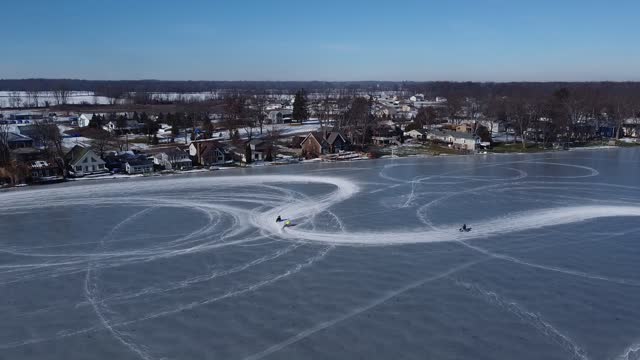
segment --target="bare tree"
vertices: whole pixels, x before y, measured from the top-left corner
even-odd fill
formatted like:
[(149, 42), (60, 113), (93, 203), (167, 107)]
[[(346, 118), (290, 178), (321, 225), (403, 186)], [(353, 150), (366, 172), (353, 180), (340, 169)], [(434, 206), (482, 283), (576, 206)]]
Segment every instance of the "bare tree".
[(50, 159), (56, 163), (60, 170), (64, 173), (65, 167), (65, 150), (63, 146), (63, 138), (59, 128), (54, 124), (36, 120), (35, 125), (38, 135), (43, 141), (44, 148)]
[(20, 92), (16, 91), (13, 91), (8, 94), (8, 98), (9, 106), (13, 108), (18, 108), (22, 102), (22, 98)]
[(37, 107), (35, 108), (39, 107), (39, 92), (35, 90), (31, 90), (26, 92), (28, 100), (30, 106)]
[(331, 119), (332, 115), (332, 102), (328, 95), (324, 95), (326, 96), (321, 100), (319, 107), (318, 119), (320, 124), (321, 131), (324, 131), (326, 127)]
[(367, 135), (373, 123), (373, 119), (370, 113), (370, 104), (369, 100), (363, 97), (357, 97), (352, 100), (351, 106), (346, 115), (346, 128), (351, 142), (355, 144), (358, 142), (363, 145), (365, 144)]
[(241, 122), (245, 114), (245, 97), (237, 95), (233, 95), (225, 98), (224, 112), (223, 117), (223, 123), (229, 132), (230, 139), (234, 136), (235, 131), (242, 125)]
[(96, 92), (108, 98), (111, 105), (114, 105), (118, 103), (118, 100), (122, 99), (127, 93), (125, 89), (119, 86), (107, 86), (96, 91)]
[(113, 134), (107, 131), (101, 129), (97, 129), (97, 133), (94, 137), (92, 144), (92, 149), (96, 151), (97, 154), (101, 157), (103, 157), (107, 150), (114, 148), (114, 138)]
[(530, 129), (540, 116), (540, 107), (530, 99), (517, 98), (511, 100), (508, 110), (510, 113), (511, 123), (513, 124), (516, 135), (520, 136), (520, 139), (523, 149), (525, 149), (527, 139), (530, 135)]
[(57, 88), (53, 90), (53, 95), (57, 105), (66, 105), (68, 102), (71, 92), (68, 87), (64, 84), (59, 84)]
[(264, 123), (266, 119), (266, 94), (257, 97), (256, 105), (256, 109), (255, 113), (256, 121), (259, 127), (260, 132), (261, 136), (263, 133), (263, 129)]
[(8, 164), (10, 160), (10, 150), (8, 141), (10, 129), (9, 125), (5, 124), (0, 124), (0, 167)]

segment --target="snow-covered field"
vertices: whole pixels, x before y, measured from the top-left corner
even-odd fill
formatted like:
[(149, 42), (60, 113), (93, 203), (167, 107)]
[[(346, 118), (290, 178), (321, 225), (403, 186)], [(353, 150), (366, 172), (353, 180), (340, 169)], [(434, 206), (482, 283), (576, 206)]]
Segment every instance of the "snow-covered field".
[[(32, 107), (36, 105), (36, 99), (26, 92), (16, 91), (0, 91), (0, 107)], [(97, 96), (92, 92), (75, 91), (70, 93), (67, 103), (72, 104), (109, 104), (109, 98), (102, 96)], [(45, 91), (37, 93), (37, 106), (45, 106), (47, 101), (50, 105), (56, 105), (57, 103), (53, 92)], [(12, 98), (16, 97), (16, 94), (19, 102), (16, 104)]]
[[(21, 91), (0, 91), (0, 108), (5, 107), (20, 107), (27, 108), (37, 106), (45, 106), (47, 102), (51, 105), (58, 105), (53, 92), (49, 91), (37, 92), (37, 99), (27, 92)], [(151, 98), (155, 100), (164, 101), (200, 101), (212, 99), (220, 99), (223, 93), (219, 91), (209, 91), (207, 92), (193, 92), (187, 93), (165, 92), (152, 93)], [(110, 104), (111, 99), (105, 96), (96, 96), (93, 92), (85, 91), (72, 91), (69, 95), (67, 102), (69, 104), (90, 104), (101, 105)], [(128, 99), (119, 99), (116, 103), (125, 103)]]

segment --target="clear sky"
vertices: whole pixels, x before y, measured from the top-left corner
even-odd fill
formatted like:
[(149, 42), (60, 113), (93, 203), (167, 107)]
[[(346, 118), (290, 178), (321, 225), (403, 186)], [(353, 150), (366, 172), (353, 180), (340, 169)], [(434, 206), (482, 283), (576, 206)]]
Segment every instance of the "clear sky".
[(465, 81), (640, 80), (640, 0), (437, 0), (370, 1), (358, 0), (183, 0), (23, 0), (3, 2), (0, 12), (0, 78), (46, 77), (51, 78), (199, 80), (446, 80)]

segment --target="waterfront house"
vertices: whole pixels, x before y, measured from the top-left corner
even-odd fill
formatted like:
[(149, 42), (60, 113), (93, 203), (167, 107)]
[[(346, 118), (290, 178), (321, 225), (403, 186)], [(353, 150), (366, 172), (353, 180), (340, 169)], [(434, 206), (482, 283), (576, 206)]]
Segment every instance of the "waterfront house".
[(103, 173), (108, 171), (103, 160), (89, 148), (76, 145), (65, 155), (65, 161), (69, 169), (70, 175), (77, 177), (79, 177), (90, 174)]
[(273, 144), (267, 141), (255, 139), (248, 142), (246, 146), (248, 147), (251, 153), (251, 161), (271, 161), (272, 157)]
[(327, 153), (338, 153), (336, 152), (347, 150), (349, 144), (345, 136), (341, 133), (337, 131), (327, 131), (323, 132), (311, 132), (301, 141), (300, 145), (302, 149), (302, 155), (307, 158), (314, 158)]
[(128, 158), (125, 164), (125, 170), (127, 174), (149, 174), (153, 172), (153, 165), (154, 165), (153, 161), (149, 159), (144, 155), (139, 155)]
[(302, 156), (309, 158), (316, 158), (323, 154), (327, 152), (328, 144), (322, 133), (318, 132), (311, 132), (302, 140), (301, 144), (302, 152)]
[(152, 159), (155, 165), (157, 165), (167, 170), (187, 170), (193, 168), (193, 162), (189, 157), (189, 153), (177, 147), (160, 150), (152, 155)]
[(405, 132), (405, 136), (407, 136), (413, 139), (422, 141), (425, 140), (426, 140), (426, 136), (427, 132), (425, 130), (421, 129), (414, 129), (407, 132)]
[(232, 160), (230, 155), (224, 145), (217, 141), (213, 140), (201, 140), (192, 142), (189, 146), (189, 154), (193, 162), (201, 166), (221, 165), (227, 161)]

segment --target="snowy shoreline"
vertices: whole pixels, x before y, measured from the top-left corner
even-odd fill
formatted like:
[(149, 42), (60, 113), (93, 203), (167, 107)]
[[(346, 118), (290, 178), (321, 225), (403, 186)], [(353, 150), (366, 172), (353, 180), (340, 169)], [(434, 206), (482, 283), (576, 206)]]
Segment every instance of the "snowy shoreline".
[[(548, 153), (556, 153), (582, 151), (613, 150), (625, 149), (621, 146), (601, 145), (603, 146), (592, 146), (576, 148), (572, 148), (568, 150), (547, 150), (539, 152), (530, 153), (524, 152), (492, 153), (492, 152), (472, 154), (443, 154), (437, 155), (419, 154), (403, 156), (391, 155), (386, 155), (376, 159), (361, 156), (353, 159), (337, 160), (309, 159), (296, 162), (280, 163), (260, 163), (243, 166), (217, 167), (213, 169), (200, 168), (185, 171), (159, 172), (150, 175), (136, 174), (114, 174), (110, 173), (99, 176), (88, 176), (77, 178), (68, 178), (55, 184), (66, 183), (71, 183), (91, 181), (102, 181), (144, 178), (158, 178), (179, 176), (183, 176), (193, 174), (214, 173), (220, 171), (224, 171), (244, 169), (261, 168), (272, 166), (282, 166), (318, 163), (349, 163), (357, 161), (376, 160), (402, 159), (417, 158), (453, 157), (488, 156), (523, 155), (536, 155)], [(10, 187), (0, 187), (0, 192), (20, 188), (36, 186), (44, 186), (52, 184), (20, 184)]]

